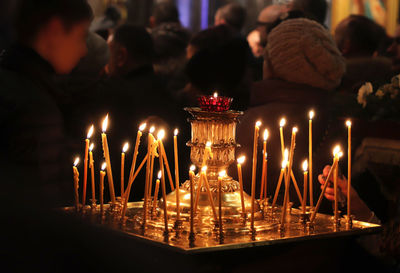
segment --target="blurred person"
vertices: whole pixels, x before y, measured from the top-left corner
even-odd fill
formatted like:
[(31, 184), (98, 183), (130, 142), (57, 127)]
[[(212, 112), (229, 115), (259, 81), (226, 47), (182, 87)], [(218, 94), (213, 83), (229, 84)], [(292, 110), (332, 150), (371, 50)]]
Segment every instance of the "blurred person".
[(286, 5), (280, 5), (276, 4), (274, 5), (270, 5), (264, 8), (259, 14), (257, 21), (257, 28), (255, 28), (259, 31), (261, 38), (261, 44), (264, 48), (265, 47), (267, 42), (267, 31), (268, 27), (286, 13), (288, 10)]
[[(322, 168), (319, 164), (326, 164), (328, 154), (320, 151), (330, 150), (337, 136), (335, 128), (335, 113), (336, 108), (332, 99), (332, 93), (339, 84), (345, 71), (345, 62), (328, 31), (317, 22), (302, 18), (284, 20), (269, 32), (267, 45), (264, 55), (264, 80), (253, 84), (250, 96), (250, 105), (238, 127), (237, 136), (242, 148), (237, 150), (237, 155), (244, 154), (249, 157), (252, 153), (251, 149), (253, 136), (248, 132), (253, 132), (255, 121), (262, 120), (261, 135), (265, 127), (269, 129), (268, 150), (269, 165), (268, 170), (268, 195), (273, 196), (281, 167), (282, 157), (279, 134), (279, 121), (284, 117), (288, 123), (284, 129), (286, 148), (290, 146), (289, 137), (293, 126), (298, 126), (297, 143), (307, 143), (308, 134), (304, 132), (308, 126), (308, 112), (313, 109), (318, 116), (313, 123), (314, 131), (313, 135), (314, 143), (314, 169)], [(294, 166), (298, 166), (302, 160), (308, 157), (308, 151), (305, 145), (297, 145), (294, 156)], [(243, 172), (246, 189), (249, 189), (251, 178), (250, 167)], [(290, 200), (297, 206), (299, 202), (292, 185), (291, 187)], [(298, 173), (299, 168), (294, 167), (293, 171), (296, 177), (300, 177)], [(260, 165), (256, 173), (261, 174)], [(330, 138), (326, 139), (325, 134), (329, 134)], [(314, 197), (317, 192), (314, 185)]]
[(154, 5), (152, 14), (149, 19), (149, 24), (150, 28), (154, 28), (164, 23), (175, 23), (180, 25), (179, 14), (179, 12), (175, 4), (170, 2), (171, 1), (162, 1)]
[(246, 11), (244, 7), (237, 3), (229, 3), (219, 8), (216, 12), (214, 20), (214, 25), (217, 26), (223, 24), (225, 24), (232, 28), (235, 32), (240, 33), (242, 30), (246, 20)]
[(103, 16), (94, 20), (93, 21), (90, 27), (90, 31), (94, 32), (99, 35), (105, 40), (107, 41), (109, 36), (112, 34), (112, 30), (120, 24), (121, 20), (121, 13), (117, 6), (109, 5), (106, 9)]
[(386, 31), (378, 24), (365, 16), (359, 15), (350, 15), (338, 24), (335, 30), (335, 40), (342, 54), (346, 59), (347, 70), (342, 82), (340, 89), (343, 92), (356, 93), (361, 85), (368, 81), (369, 82), (382, 84), (390, 80), (392, 76), (391, 63), (389, 58), (377, 56), (382, 44), (386, 43), (387, 39)]
[(306, 18), (316, 21), (322, 25), (326, 24), (325, 23), (328, 7), (327, 1), (325, 0), (293, 0), (292, 2), (288, 4), (288, 8), (291, 10), (297, 10), (302, 11), (305, 15)]
[(261, 41), (261, 34), (259, 30), (257, 29), (255, 29), (248, 34), (247, 39), (248, 42), (254, 56), (255, 57), (257, 58), (262, 57), (264, 47), (263, 49), (263, 47)]
[(392, 44), (388, 47), (387, 51), (390, 55), (392, 60), (392, 70), (396, 73), (400, 73), (400, 25), (398, 25), (396, 29)]

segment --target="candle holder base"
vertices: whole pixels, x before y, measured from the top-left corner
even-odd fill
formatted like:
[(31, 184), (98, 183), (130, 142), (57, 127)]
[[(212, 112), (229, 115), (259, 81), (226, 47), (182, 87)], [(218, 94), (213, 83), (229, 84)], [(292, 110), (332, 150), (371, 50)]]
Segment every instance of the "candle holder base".
[(305, 224), (305, 223), (309, 222), (310, 218), (310, 213), (306, 212), (307, 213), (301, 213), (300, 216), (301, 223)]
[(354, 216), (352, 215), (348, 216), (347, 214), (345, 217), (346, 221), (345, 228), (346, 226), (346, 230), (348, 230), (352, 229), (353, 225), (353, 220)]
[(97, 202), (96, 204), (97, 200), (95, 199), (90, 199), (91, 205), (90, 203), (90, 207), (92, 210), (96, 210), (97, 206)]

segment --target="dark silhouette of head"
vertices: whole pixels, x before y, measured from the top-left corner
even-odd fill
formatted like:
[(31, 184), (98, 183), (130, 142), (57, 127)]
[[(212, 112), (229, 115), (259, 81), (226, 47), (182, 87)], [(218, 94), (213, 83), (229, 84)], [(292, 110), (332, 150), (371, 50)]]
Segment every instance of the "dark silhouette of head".
[(244, 7), (237, 3), (230, 3), (228, 4), (223, 6), (218, 9), (215, 15), (215, 25), (225, 24), (231, 27), (235, 30), (239, 32), (241, 31), (244, 25), (246, 18), (246, 11)]
[(110, 48), (109, 71), (111, 75), (122, 75), (138, 67), (151, 65), (154, 57), (154, 49), (153, 42), (150, 35), (144, 27), (125, 24), (118, 27), (115, 31), (109, 44)]
[(167, 1), (156, 4), (155, 6), (154, 6), (152, 15), (150, 18), (150, 27), (155, 27), (163, 23), (180, 23), (179, 18), (179, 13), (177, 8), (176, 5), (168, 1)]
[(335, 39), (339, 49), (346, 58), (351, 57), (370, 57), (378, 50), (380, 46), (386, 39), (386, 33), (383, 27), (379, 25), (372, 20), (364, 16), (358, 15), (351, 15), (340, 22), (335, 31)]
[(324, 24), (326, 17), (327, 12), (327, 8), (328, 8), (326, 0), (294, 0), (291, 5), (291, 9), (294, 10), (299, 10), (303, 12), (307, 18), (314, 20), (322, 24)]

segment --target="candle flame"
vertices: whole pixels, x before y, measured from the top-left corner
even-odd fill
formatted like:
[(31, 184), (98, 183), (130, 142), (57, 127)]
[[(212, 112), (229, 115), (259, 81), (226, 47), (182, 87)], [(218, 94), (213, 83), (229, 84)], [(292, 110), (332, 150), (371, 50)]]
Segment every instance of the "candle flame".
[(257, 121), (255, 125), (256, 127), (260, 127), (262, 123), (260, 122), (262, 121)]
[(91, 143), (89, 147), (90, 152), (92, 152), (92, 151), (94, 147), (94, 143)]
[(267, 160), (268, 154), (269, 153), (265, 153), (265, 160)]
[(190, 171), (194, 172), (196, 168), (195, 165), (191, 165), (190, 167)]
[(211, 142), (209, 141), (206, 142), (206, 147), (211, 147)]
[(142, 131), (146, 128), (147, 124), (145, 123), (141, 124), (139, 127), (139, 131)]
[(284, 160), (286, 160), (287, 161), (289, 157), (289, 150), (286, 148), (284, 151)]
[(226, 176), (226, 172), (227, 171), (223, 170), (219, 172), (219, 177), (225, 177)]
[(341, 151), (337, 154), (338, 158), (339, 158), (343, 156), (343, 152)]
[(203, 166), (201, 170), (203, 171), (201, 172), (206, 172), (207, 170), (207, 166)]
[(218, 93), (216, 92), (215, 91), (213, 95), (215, 99), (216, 98), (218, 97)]
[(304, 172), (306, 172), (308, 169), (308, 161), (306, 160), (304, 160), (302, 166)]
[(108, 125), (108, 113), (103, 121), (102, 125), (102, 129), (103, 133), (105, 133), (107, 129)]
[(160, 170), (158, 173), (157, 177), (159, 178), (157, 179), (161, 179), (162, 175), (162, 171)]
[(129, 148), (129, 144), (130, 143), (126, 142), (123, 147), (123, 153), (127, 153), (126, 152)]
[(245, 160), (245, 156), (242, 156), (238, 158), (237, 161), (239, 164), (243, 164)]
[(77, 156), (73, 164), (75, 167), (79, 164), (80, 158), (78, 157)]
[(280, 121), (280, 127), (284, 127), (286, 123), (285, 117), (284, 119), (283, 117)]
[(180, 131), (176, 128), (174, 131), (174, 136), (177, 136), (179, 132)]
[(160, 130), (159, 131), (157, 135), (157, 137), (160, 141), (161, 140), (163, 139), (165, 135), (165, 131), (162, 129)]
[(87, 139), (91, 139), (90, 138), (92, 135), (94, 130), (94, 126), (92, 124), (89, 130), (87, 135)]
[(315, 114), (313, 110), (312, 109), (309, 113), (309, 119), (312, 120)]
[(333, 154), (335, 157), (340, 155), (339, 154), (341, 150), (340, 146), (338, 145), (336, 145), (333, 150)]
[(292, 129), (292, 133), (297, 133), (298, 132), (298, 128), (297, 127), (293, 127)]
[(105, 170), (107, 166), (106, 162), (103, 162), (101, 168), (102, 172), (103, 171)]
[(352, 122), (349, 120), (346, 121), (346, 126), (349, 127), (353, 126), (352, 125)]
[(267, 129), (264, 130), (264, 136), (263, 134), (264, 140), (265, 141), (268, 139), (269, 135), (269, 133)]
[(285, 169), (288, 163), (288, 162), (285, 158), (282, 162), (282, 169)]

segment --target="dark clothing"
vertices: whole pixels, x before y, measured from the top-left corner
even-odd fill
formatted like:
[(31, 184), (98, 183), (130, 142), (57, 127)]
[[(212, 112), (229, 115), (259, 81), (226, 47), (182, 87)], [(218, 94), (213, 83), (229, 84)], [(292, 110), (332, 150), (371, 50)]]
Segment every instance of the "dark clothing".
[[(0, 96), (0, 109), (1, 113), (0, 122), (2, 130), (1, 143), (5, 144), (1, 154), (1, 166), (6, 173), (12, 174), (12, 181), (8, 181), (9, 188), (25, 194), (29, 201), (39, 201), (46, 205), (63, 204), (72, 199), (72, 167), (69, 173), (67, 169), (73, 162), (67, 160), (62, 116), (57, 104), (59, 97), (56, 89), (51, 79), (54, 75), (54, 71), (50, 64), (38, 55), (34, 50), (20, 46), (14, 46), (7, 51), (0, 61), (0, 85), (2, 90)], [(71, 177), (70, 184), (67, 182)]]

